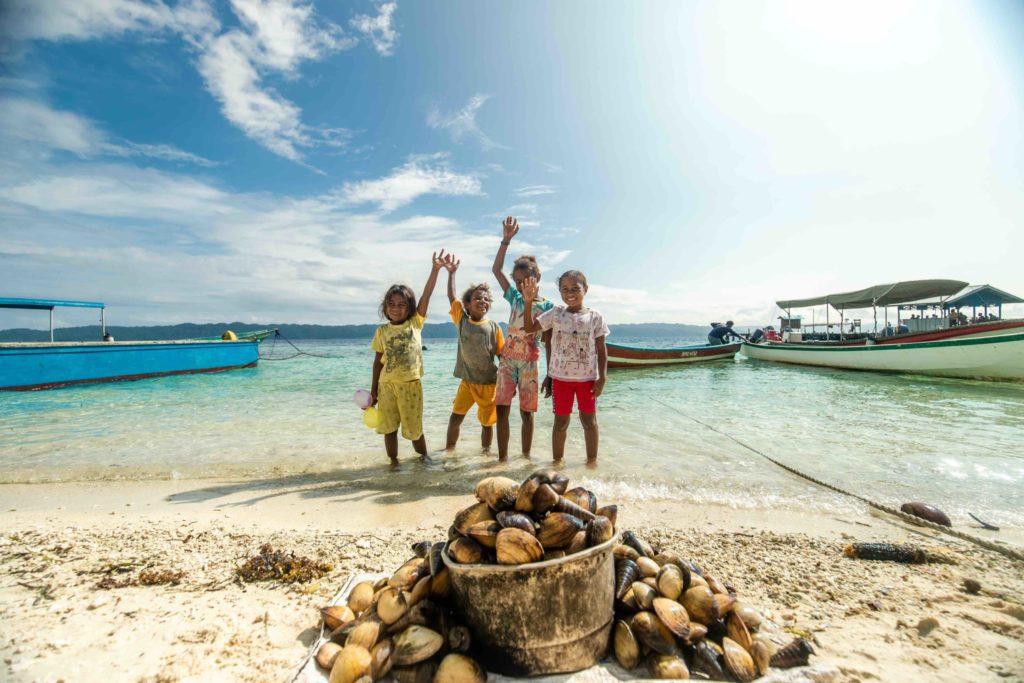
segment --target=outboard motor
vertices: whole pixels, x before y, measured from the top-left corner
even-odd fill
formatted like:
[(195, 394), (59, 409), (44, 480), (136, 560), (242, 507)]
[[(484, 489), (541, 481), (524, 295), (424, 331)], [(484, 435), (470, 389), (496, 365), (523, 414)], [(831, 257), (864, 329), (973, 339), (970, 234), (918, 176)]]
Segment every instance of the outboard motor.
[(765, 335), (762, 329), (758, 328), (750, 335), (749, 340), (752, 343), (761, 343), (764, 339)]

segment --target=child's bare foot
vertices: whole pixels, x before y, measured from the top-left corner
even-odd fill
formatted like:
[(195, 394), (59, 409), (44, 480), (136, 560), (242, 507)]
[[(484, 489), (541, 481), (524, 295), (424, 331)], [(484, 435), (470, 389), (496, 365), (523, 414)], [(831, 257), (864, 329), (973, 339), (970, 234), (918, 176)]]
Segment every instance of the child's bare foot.
[(396, 456), (395, 458), (391, 458), (389, 463), (390, 469), (395, 470), (400, 469), (400, 461)]
[(588, 459), (586, 463), (586, 467), (590, 469), (596, 469), (598, 464), (596, 458), (592, 458), (594, 459)]

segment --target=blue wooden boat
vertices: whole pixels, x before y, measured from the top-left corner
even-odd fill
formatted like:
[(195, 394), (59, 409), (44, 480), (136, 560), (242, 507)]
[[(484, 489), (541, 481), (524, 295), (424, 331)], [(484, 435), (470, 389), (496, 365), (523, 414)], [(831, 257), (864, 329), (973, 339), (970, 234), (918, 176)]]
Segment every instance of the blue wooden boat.
[[(269, 330), (246, 334), (234, 339), (202, 339), (167, 341), (113, 341), (105, 331), (105, 304), (96, 302), (31, 299), (0, 298), (0, 308), (46, 310), (50, 311), (50, 342), (0, 343), (0, 391), (35, 390), (89, 383), (139, 379), (180, 374), (214, 372), (257, 366), (260, 341), (275, 331)], [(111, 341), (83, 342), (53, 342), (53, 312), (56, 307), (96, 308), (101, 310), (101, 331), (103, 338)]]

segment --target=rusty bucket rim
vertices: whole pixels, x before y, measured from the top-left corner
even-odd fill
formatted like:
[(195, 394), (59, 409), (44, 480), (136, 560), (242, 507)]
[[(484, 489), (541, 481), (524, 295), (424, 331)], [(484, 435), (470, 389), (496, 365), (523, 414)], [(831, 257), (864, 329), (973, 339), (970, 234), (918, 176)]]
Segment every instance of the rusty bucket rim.
[(473, 564), (459, 563), (451, 559), (447, 552), (447, 542), (442, 552), (442, 559), (448, 569), (457, 571), (470, 570), (495, 573), (539, 570), (557, 566), (572, 561), (581, 560), (601, 553), (609, 546), (613, 547), (619, 542), (620, 534), (617, 530), (612, 538), (602, 543), (571, 555), (538, 562), (511, 565), (497, 564), (487, 564), (477, 563)]

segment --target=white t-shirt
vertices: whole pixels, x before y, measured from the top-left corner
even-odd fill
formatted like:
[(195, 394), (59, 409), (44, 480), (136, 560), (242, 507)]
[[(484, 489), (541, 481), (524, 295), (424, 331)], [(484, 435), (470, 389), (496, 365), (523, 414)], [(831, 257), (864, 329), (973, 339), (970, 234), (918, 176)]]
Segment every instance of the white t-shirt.
[(587, 381), (596, 380), (599, 376), (598, 359), (596, 349), (596, 337), (608, 337), (609, 331), (600, 313), (594, 309), (584, 308), (577, 312), (569, 312), (565, 306), (556, 306), (536, 317), (537, 322), (544, 331), (552, 330), (551, 346), (552, 350), (548, 373), (551, 377), (566, 381)]

